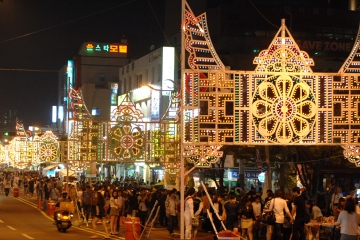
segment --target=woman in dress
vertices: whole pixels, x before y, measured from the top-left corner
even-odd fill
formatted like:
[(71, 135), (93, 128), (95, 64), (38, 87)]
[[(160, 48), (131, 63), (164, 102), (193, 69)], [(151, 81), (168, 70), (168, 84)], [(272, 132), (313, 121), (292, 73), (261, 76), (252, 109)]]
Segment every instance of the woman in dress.
[(246, 197), (244, 198), (245, 202), (245, 206), (244, 204), (240, 209), (241, 223), (241, 229), (242, 237), (245, 238), (247, 234), (249, 236), (249, 240), (253, 240), (253, 226), (255, 222), (254, 210), (253, 209), (250, 198)]
[(119, 215), (119, 209), (118, 211), (119, 203), (117, 202), (118, 198), (118, 193), (119, 192), (115, 191), (112, 194), (111, 198), (110, 196), (110, 234), (113, 235), (118, 234), (118, 232), (116, 230), (116, 221)]
[[(105, 211), (104, 208), (105, 204), (105, 200), (103, 196), (100, 192), (96, 192), (97, 193), (94, 193), (95, 200), (94, 198), (95, 203), (96, 201), (93, 215), (92, 226), (95, 232), (97, 229), (96, 223), (100, 220), (101, 220), (105, 230), (106, 235), (105, 239), (110, 239), (108, 229), (106, 225)], [(94, 235), (89, 238), (99, 238), (99, 236), (98, 235)]]
[(344, 211), (340, 212), (340, 213), (337, 220), (335, 224), (341, 226), (340, 232), (341, 234), (341, 240), (358, 240), (359, 234), (358, 225), (359, 227), (360, 221), (360, 213), (356, 213), (356, 206), (355, 202), (353, 198), (347, 198), (345, 202), (345, 204)]

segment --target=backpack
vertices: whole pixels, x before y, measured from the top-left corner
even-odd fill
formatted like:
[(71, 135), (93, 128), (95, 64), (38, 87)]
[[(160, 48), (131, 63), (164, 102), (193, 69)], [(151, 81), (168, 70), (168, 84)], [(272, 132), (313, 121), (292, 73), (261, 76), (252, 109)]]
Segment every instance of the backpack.
[(84, 191), (82, 195), (83, 199), (83, 203), (87, 205), (90, 205), (91, 203), (92, 192)]
[(91, 196), (91, 204), (92, 206), (97, 205), (97, 198), (94, 196), (98, 193), (94, 191)]

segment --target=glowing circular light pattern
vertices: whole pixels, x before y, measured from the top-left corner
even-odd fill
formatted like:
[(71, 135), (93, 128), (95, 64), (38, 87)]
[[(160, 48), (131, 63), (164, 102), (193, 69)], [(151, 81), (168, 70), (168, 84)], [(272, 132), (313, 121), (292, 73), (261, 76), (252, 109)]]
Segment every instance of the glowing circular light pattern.
[(40, 148), (39, 150), (40, 154), (39, 158), (41, 162), (53, 162), (57, 159), (58, 153), (58, 144), (57, 137), (51, 132), (53, 131), (46, 131), (40, 138)]
[(201, 167), (208, 168), (219, 160), (219, 158), (223, 156), (223, 152), (218, 150), (222, 146), (185, 146), (185, 150), (183, 154), (186, 159), (187, 157), (187, 161), (194, 164), (197, 167)]
[(298, 142), (308, 135), (315, 124), (317, 109), (315, 97), (310, 88), (309, 85), (297, 77), (284, 74), (284, 75), (273, 76), (260, 83), (256, 89), (252, 102), (253, 116), (255, 126), (259, 134), (271, 142), (283, 144), (294, 143)]
[(119, 159), (122, 160), (128, 160), (133, 161), (137, 160), (142, 155), (144, 150), (144, 134), (140, 127), (134, 127), (129, 123), (120, 123), (112, 128), (108, 139), (111, 153)]

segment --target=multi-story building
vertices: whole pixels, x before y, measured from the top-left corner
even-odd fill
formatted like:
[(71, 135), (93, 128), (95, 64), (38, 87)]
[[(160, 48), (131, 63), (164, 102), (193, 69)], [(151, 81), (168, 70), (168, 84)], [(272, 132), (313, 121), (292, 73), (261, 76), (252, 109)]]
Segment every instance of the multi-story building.
[(118, 105), (117, 100), (118, 90), (119, 68), (129, 62), (127, 55), (127, 40), (123, 39), (120, 43), (101, 43), (87, 42), (83, 43), (77, 55), (64, 66), (59, 72), (59, 87), (57, 117), (57, 125), (59, 130), (59, 134), (66, 135), (67, 131), (67, 120), (70, 116), (67, 116), (68, 100), (68, 95), (70, 86), (77, 91), (81, 90), (83, 96), (86, 104), (87, 109), (91, 114), (94, 120), (110, 121), (110, 112)]

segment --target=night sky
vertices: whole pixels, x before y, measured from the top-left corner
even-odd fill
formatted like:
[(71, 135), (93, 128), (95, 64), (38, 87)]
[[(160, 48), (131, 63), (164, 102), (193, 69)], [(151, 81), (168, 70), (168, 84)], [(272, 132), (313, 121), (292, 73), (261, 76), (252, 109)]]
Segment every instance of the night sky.
[(68, 59), (72, 59), (77, 53), (82, 43), (86, 41), (102, 42), (107, 43), (119, 42), (124, 35), (128, 41), (128, 58), (138, 58), (148, 53), (150, 45), (155, 45), (155, 49), (161, 47), (164, 41), (162, 29), (164, 10), (164, 0), (3, 0), (0, 5), (0, 113), (10, 110), (17, 110), (19, 119), (23, 121), (25, 127), (32, 125), (43, 126), (51, 123), (51, 107), (57, 104), (57, 91), (58, 71), (66, 64)]

